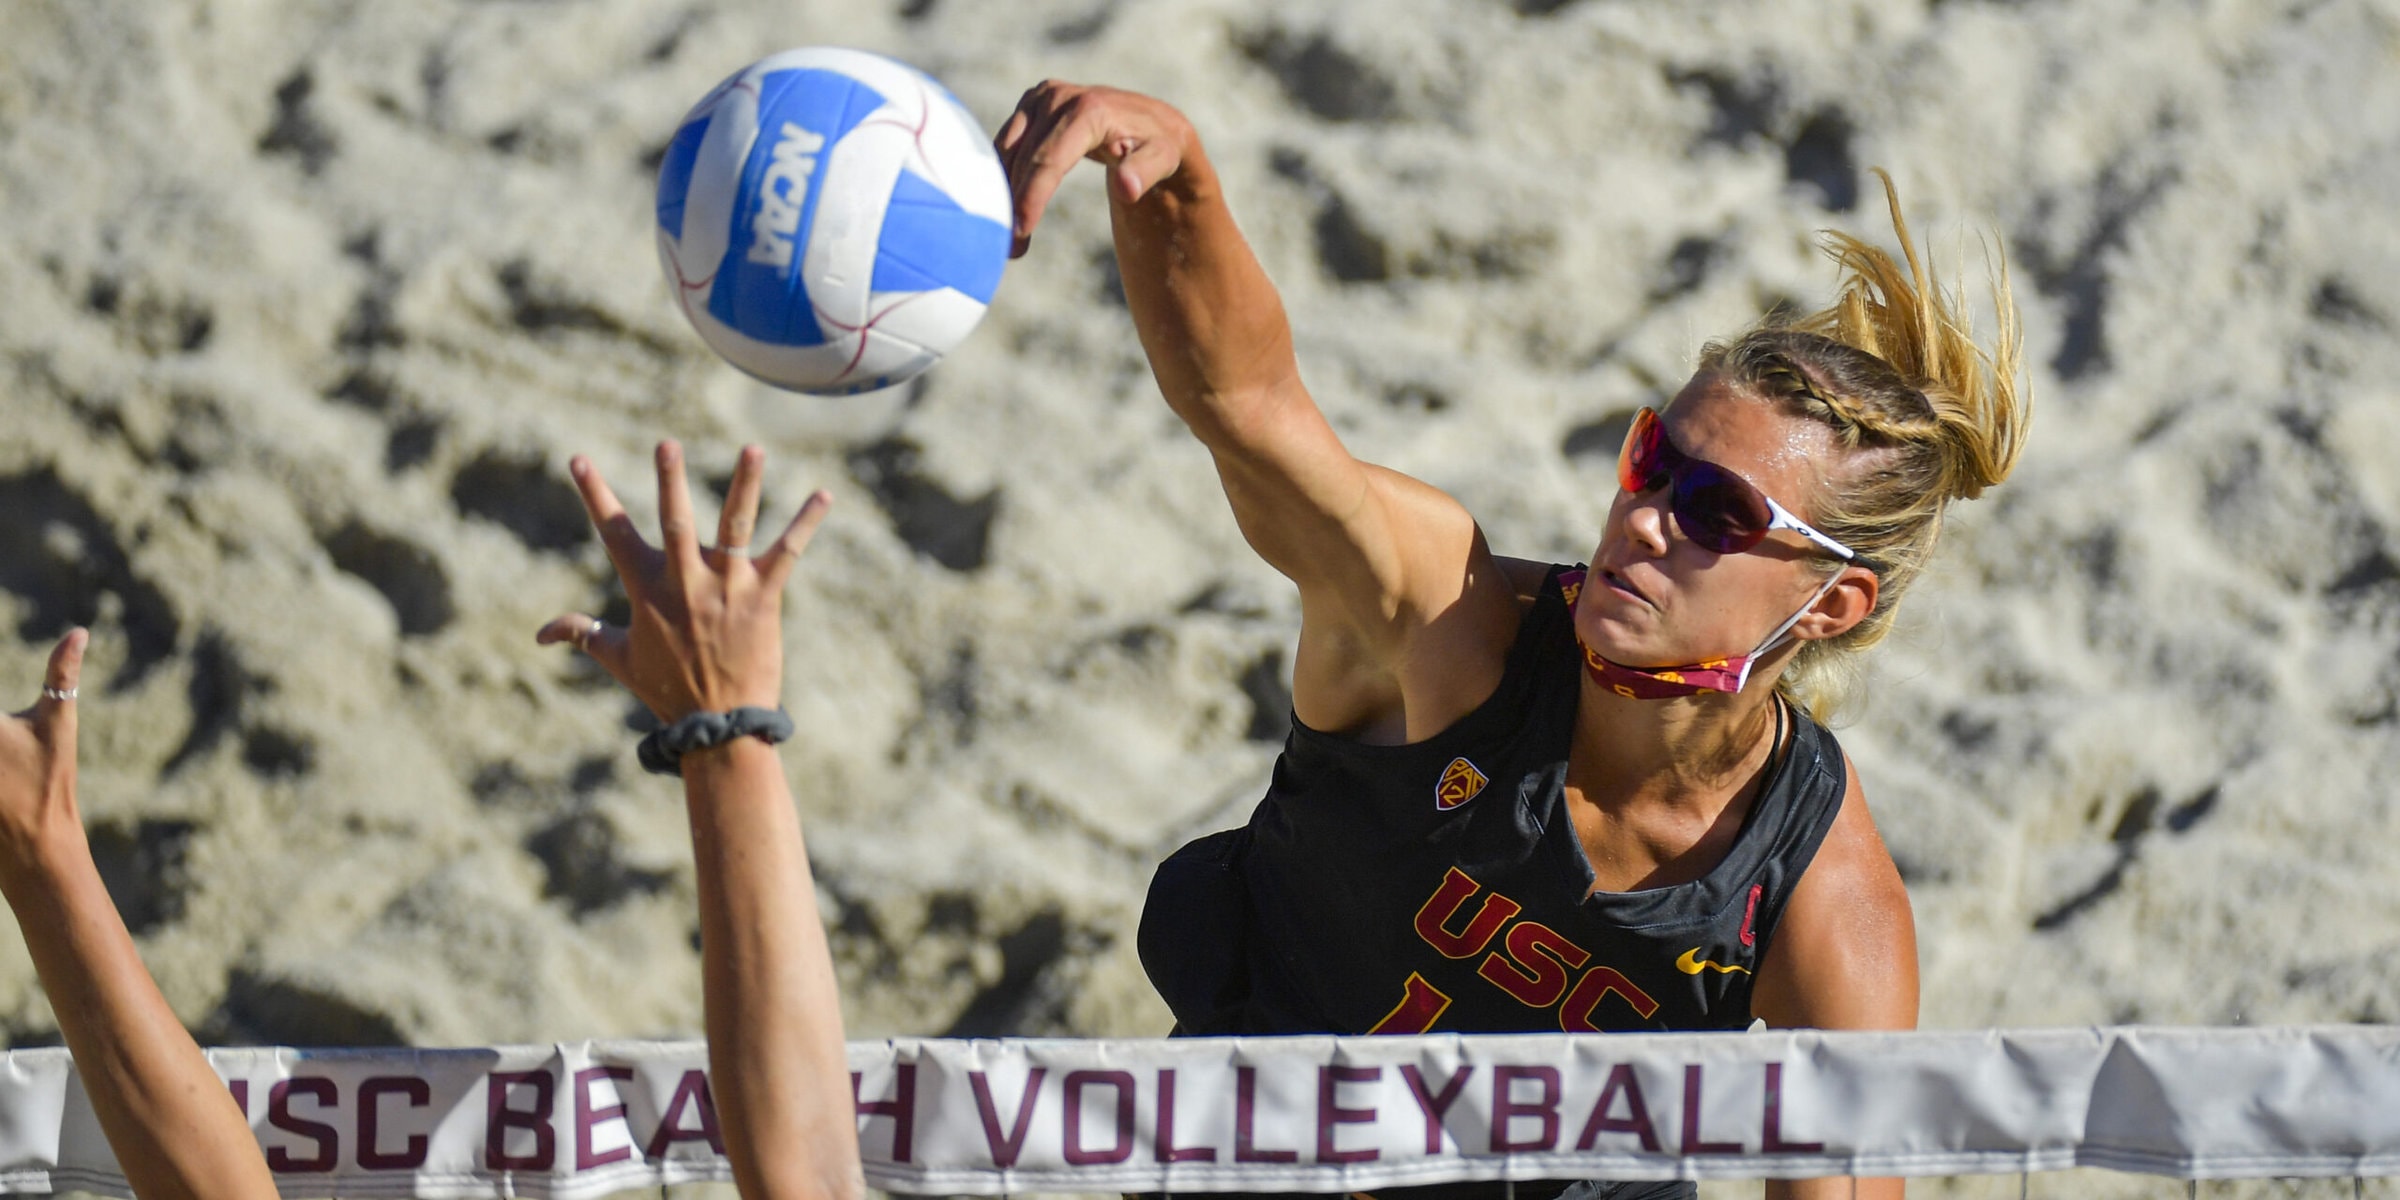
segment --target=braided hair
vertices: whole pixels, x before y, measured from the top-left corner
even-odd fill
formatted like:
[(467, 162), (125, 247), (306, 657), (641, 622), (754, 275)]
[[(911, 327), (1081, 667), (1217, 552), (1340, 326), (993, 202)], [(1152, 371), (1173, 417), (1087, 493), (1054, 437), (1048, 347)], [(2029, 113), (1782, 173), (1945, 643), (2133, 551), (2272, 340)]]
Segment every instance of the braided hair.
[(1880, 582), (1875, 608), (1859, 624), (1836, 638), (1806, 642), (1777, 683), (1778, 690), (1822, 721), (1842, 706), (1856, 689), (1858, 654), (1887, 637), (1899, 602), (1933, 554), (1947, 504), (1974, 497), (2008, 477), (2021, 451), (2030, 421), (2030, 392), (2020, 381), (2021, 341), (2004, 258), (1997, 267), (1993, 288), (1999, 331), (1990, 352), (1975, 343), (1963, 302), (1934, 285), (1905, 224), (1892, 179), (1878, 169), (1906, 266), (1848, 233), (1828, 232), (1824, 246), (1842, 273), (1840, 293), (1831, 307), (1809, 314), (1771, 313), (1759, 326), (1731, 341), (1705, 345), (1698, 370), (1794, 414), (1825, 423), (1848, 454), (1827, 473), (1811, 522), (1823, 532), (1857, 550)]

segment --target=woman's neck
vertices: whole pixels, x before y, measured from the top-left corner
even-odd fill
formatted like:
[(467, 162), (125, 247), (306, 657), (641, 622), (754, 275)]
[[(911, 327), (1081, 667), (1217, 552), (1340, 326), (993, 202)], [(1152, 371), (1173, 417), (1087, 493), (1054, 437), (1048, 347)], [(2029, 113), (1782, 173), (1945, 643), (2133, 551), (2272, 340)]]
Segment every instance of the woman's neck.
[(1601, 809), (1667, 808), (1704, 816), (1720, 810), (1758, 776), (1773, 752), (1777, 724), (1772, 678), (1756, 679), (1742, 693), (1704, 695), (1668, 700), (1636, 700), (1613, 694), (1587, 675), (1582, 681), (1567, 783)]

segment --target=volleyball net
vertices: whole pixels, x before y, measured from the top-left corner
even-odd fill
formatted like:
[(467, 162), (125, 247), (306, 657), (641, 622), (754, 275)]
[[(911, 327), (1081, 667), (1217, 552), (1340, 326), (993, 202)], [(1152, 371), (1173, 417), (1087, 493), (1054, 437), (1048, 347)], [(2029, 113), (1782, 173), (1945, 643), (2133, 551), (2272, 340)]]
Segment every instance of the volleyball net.
[[(868, 1182), (884, 1192), (950, 1195), (1223, 1191), (1336, 1193), (1459, 1180), (2005, 1176), (2089, 1167), (2185, 1180), (2303, 1178), (2349, 1181), (2400, 1175), (2400, 1030), (2372, 1027), (2037, 1030), (1134, 1040), (898, 1040), (851, 1043), (849, 1055)], [(597, 1042), (453, 1050), (210, 1050), (288, 1196), (585, 1198), (645, 1187), (727, 1180), (702, 1042)], [(128, 1193), (63, 1049), (10, 1051), (0, 1065), (0, 1191)]]

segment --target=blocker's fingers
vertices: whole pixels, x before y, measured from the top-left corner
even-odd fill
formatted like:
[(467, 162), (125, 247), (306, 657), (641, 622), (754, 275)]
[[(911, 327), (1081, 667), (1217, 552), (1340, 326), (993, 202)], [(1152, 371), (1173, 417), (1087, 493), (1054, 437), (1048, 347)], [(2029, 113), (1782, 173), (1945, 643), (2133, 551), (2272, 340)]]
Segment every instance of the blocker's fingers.
[(570, 459), (569, 470), (589, 515), (612, 562), (623, 576), (639, 570), (650, 549), (624, 508), (595, 465), (586, 457), (578, 455)]
[(536, 643), (544, 646), (571, 642), (579, 647), (583, 639), (594, 626), (596, 619), (584, 614), (570, 612), (554, 618), (543, 625), (536, 633)]
[(754, 445), (742, 449), (721, 510), (717, 549), (730, 555), (746, 554), (754, 533), (763, 480), (764, 450)]
[(700, 561), (694, 517), (685, 474), (681, 445), (669, 438), (659, 443), (656, 453), (662, 543), (670, 573), (690, 575), (698, 572)]
[(628, 635), (626, 631), (609, 627), (594, 617), (582, 613), (570, 612), (553, 619), (537, 631), (536, 640), (541, 645), (570, 644), (593, 658), (613, 674), (618, 674), (624, 655)]
[(72, 705), (78, 693), (83, 657), (89, 641), (88, 629), (78, 627), (70, 630), (54, 648), (47, 662), (44, 678), (43, 693), (37, 705), (37, 710), (54, 711), (63, 706)]
[(73, 692), (78, 688), (84, 653), (88, 645), (89, 633), (86, 628), (78, 627), (70, 630), (53, 650), (48, 660), (45, 677), (47, 686), (60, 691)]
[(798, 559), (823, 521), (831, 506), (832, 497), (830, 492), (820, 489), (809, 496), (786, 529), (759, 559), (758, 566), (764, 583), (771, 589), (782, 589)]
[(57, 760), (72, 768), (78, 721), (77, 698), (84, 655), (89, 639), (89, 630), (79, 627), (69, 631), (52, 651), (45, 669), (43, 691), (34, 708), (35, 730), (48, 744)]

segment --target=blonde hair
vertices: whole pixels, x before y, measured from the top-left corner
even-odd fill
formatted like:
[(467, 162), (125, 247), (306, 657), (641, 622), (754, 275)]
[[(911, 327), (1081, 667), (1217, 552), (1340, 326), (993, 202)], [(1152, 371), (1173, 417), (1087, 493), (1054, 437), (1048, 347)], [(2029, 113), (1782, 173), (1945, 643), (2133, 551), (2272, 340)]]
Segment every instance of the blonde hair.
[(2030, 420), (2031, 393), (2020, 381), (2021, 340), (2004, 256), (1996, 266), (1992, 292), (1999, 330), (1990, 352), (1975, 344), (1961, 288), (1950, 296), (1934, 283), (1909, 233), (1890, 176), (1878, 169), (1906, 268), (1879, 249), (1843, 232), (1826, 232), (1824, 248), (1842, 272), (1838, 299), (1825, 310), (1798, 316), (1779, 309), (1738, 339), (1705, 345), (1698, 370), (1797, 414), (1826, 423), (1849, 454), (1827, 476), (1811, 523), (1857, 551), (1879, 578), (1875, 608), (1859, 624), (1838, 637), (1804, 643), (1776, 684), (1778, 691), (1822, 721), (1850, 701), (1859, 677), (1857, 655), (1889, 635), (1897, 606), (1934, 552), (1946, 507), (1954, 499), (1972, 499), (2008, 477), (2021, 452)]

